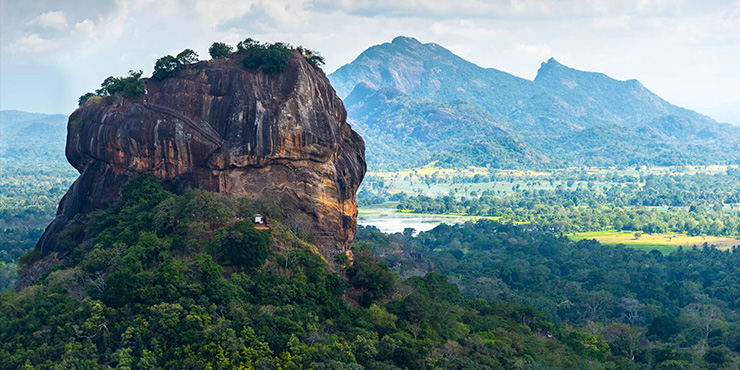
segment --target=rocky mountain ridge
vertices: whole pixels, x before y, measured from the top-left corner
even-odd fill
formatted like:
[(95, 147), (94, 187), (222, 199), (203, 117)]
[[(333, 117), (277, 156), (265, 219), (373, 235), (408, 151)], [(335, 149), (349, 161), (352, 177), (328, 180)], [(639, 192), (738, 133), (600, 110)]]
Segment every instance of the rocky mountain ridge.
[[(463, 59), (437, 44), (420, 42), (414, 38), (398, 37), (391, 42), (370, 47), (353, 61), (328, 76), (342, 97), (346, 97), (348, 114), (357, 129), (369, 139), (368, 159), (372, 166), (405, 166), (421, 164), (462, 151), (483, 140), (489, 141), (507, 135), (521, 141), (529, 150), (558, 163), (601, 166), (638, 164), (667, 165), (734, 163), (740, 159), (736, 154), (740, 148), (740, 129), (714, 120), (696, 112), (673, 105), (653, 93), (636, 80), (619, 81), (601, 73), (580, 71), (566, 66), (552, 58), (542, 64), (534, 80), (527, 80), (493, 68), (483, 68)], [(418, 135), (428, 132), (453, 132), (452, 136)], [(386, 136), (385, 127), (393, 127), (398, 134)], [(525, 167), (529, 164), (506, 161), (513, 166)], [(414, 163), (399, 163), (400, 158), (412, 159)]]

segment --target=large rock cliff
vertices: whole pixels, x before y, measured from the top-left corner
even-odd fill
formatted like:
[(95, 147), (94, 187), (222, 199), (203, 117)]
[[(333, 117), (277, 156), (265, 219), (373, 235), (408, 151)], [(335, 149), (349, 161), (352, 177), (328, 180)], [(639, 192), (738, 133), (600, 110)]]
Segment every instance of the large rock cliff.
[(109, 206), (119, 197), (122, 186), (140, 173), (153, 173), (169, 190), (180, 193), (191, 186), (229, 195), (268, 199), (275, 202), (286, 215), (308, 214), (319, 251), (328, 258), (349, 248), (356, 230), (356, 192), (366, 171), (363, 139), (347, 125), (345, 108), (324, 74), (310, 65), (295, 51), (283, 72), (273, 75), (257, 70), (246, 70), (238, 60), (214, 60), (185, 68), (177, 76), (158, 81), (146, 80), (146, 95), (134, 99), (118, 98), (88, 102), (69, 117), (66, 153), (68, 160), (82, 174), (61, 201), (56, 218), (47, 229), (36, 247), (43, 255), (57, 258), (69, 253), (54, 237), (79, 215)]

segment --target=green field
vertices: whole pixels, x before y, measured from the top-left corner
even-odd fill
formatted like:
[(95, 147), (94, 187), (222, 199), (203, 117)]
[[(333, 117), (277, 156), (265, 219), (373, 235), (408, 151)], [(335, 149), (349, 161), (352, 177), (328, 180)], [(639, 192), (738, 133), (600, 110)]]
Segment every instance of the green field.
[(575, 241), (586, 239), (594, 239), (606, 245), (611, 245), (622, 244), (628, 247), (646, 251), (657, 250), (665, 254), (669, 253), (679, 248), (679, 246), (687, 247), (691, 247), (695, 245), (701, 247), (705, 243), (709, 245), (714, 245), (721, 249), (729, 249), (733, 246), (740, 245), (740, 239), (724, 237), (704, 236), (692, 236), (681, 234), (668, 233), (664, 234), (643, 234), (637, 239), (635, 232), (603, 231), (585, 232), (572, 234), (568, 237)]

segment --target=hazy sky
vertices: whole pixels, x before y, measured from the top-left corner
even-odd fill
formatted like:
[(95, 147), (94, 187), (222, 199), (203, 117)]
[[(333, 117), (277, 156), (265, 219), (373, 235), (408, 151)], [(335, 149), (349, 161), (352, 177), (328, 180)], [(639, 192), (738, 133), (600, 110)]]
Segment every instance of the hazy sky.
[(740, 124), (740, 0), (491, 0), (356, 0), (63, 0), (0, 0), (0, 109), (14, 109), (37, 112), (68, 114), (76, 108), (77, 97), (97, 88), (104, 77), (125, 75), (128, 70), (140, 69), (149, 76), (156, 58), (188, 48), (194, 49), (205, 59), (211, 42), (221, 41), (233, 44), (249, 36), (263, 41), (283, 41), (321, 51), (327, 62), (325, 71), (330, 72), (351, 61), (367, 47), (392, 40), (396, 35), (412, 36), (423, 42), (434, 42), (481, 66), (496, 68), (529, 79), (533, 79), (540, 64), (551, 57), (572, 68), (602, 72), (618, 79), (637, 78), (647, 87), (670, 102), (707, 114), (720, 121)]

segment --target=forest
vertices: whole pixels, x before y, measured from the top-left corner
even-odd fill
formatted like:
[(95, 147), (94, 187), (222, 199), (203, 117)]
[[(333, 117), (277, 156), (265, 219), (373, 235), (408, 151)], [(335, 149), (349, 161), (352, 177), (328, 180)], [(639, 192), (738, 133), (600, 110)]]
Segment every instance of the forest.
[[(332, 261), (343, 274), (330, 273), (329, 264), (292, 230), (291, 221), (270, 206), (193, 189), (180, 196), (165, 191), (152, 176), (142, 175), (125, 187), (119, 202), (82, 220), (59, 238), (62, 243), (82, 238), (66, 264), (51, 268), (33, 285), (18, 293), (12, 290), (0, 296), (0, 368), (153, 369), (432, 369), (582, 369), (639, 368), (640, 364), (595, 335), (548, 320), (545, 313), (515, 301), (489, 301), (464, 296), (444, 275), (434, 273), (403, 279), (379, 260), (369, 248), (357, 247), (351, 265), (345, 258)], [(704, 357), (691, 357), (693, 362), (723, 365), (732, 361), (730, 355), (710, 347)], [(270, 216), (276, 224), (269, 230), (255, 230), (250, 222), (239, 220), (257, 211)], [(20, 259), (24, 267), (43, 257), (31, 251)]]
[(66, 130), (66, 116), (37, 114), (14, 111), (1, 111), (0, 116), (0, 130), (2, 134), (0, 141), (0, 293), (12, 286), (16, 279), (17, 261), (22, 254), (34, 246), (48, 224), (54, 217), (59, 201), (77, 176), (77, 171), (68, 164), (64, 155), (64, 134)]
[[(505, 224), (488, 220), (451, 226), (442, 224), (413, 238), (410, 231), (389, 235), (372, 228), (360, 228), (354, 248), (366, 248), (378, 254), (383, 261), (405, 278), (433, 273), (445, 274), (450, 282), (455, 283), (465, 297), (496, 301), (516, 301), (533, 307), (562, 328), (574, 328), (607, 343), (612, 355), (631, 359), (630, 368), (661, 369), (735, 368), (740, 350), (740, 317), (737, 313), (740, 306), (740, 258), (737, 249), (722, 251), (712, 247), (681, 249), (666, 256), (656, 251), (646, 252), (623, 247), (604, 246), (593, 240), (574, 241), (532, 225)], [(723, 364), (712, 363), (714, 356), (721, 353)]]

